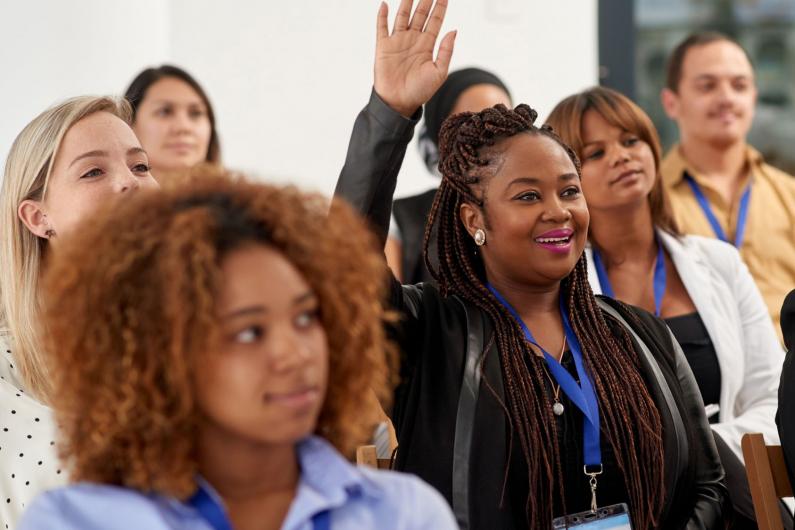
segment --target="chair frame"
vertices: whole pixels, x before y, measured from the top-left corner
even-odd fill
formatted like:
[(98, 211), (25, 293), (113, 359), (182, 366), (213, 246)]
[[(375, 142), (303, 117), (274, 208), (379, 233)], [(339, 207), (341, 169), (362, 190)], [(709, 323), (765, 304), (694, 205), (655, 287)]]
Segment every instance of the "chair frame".
[(793, 487), (789, 480), (786, 464), (781, 446), (773, 446), (765, 445), (763, 435), (759, 433), (751, 433), (743, 435), (741, 443), (758, 527), (761, 530), (784, 530), (779, 505), (780, 498), (793, 496)]

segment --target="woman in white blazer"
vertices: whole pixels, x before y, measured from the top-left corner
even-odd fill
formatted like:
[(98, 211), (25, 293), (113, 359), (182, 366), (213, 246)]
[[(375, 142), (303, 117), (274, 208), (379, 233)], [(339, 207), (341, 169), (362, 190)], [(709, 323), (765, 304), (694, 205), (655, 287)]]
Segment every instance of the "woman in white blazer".
[[(679, 233), (668, 208), (659, 174), (660, 146), (656, 130), (647, 115), (624, 95), (606, 88), (596, 87), (566, 98), (557, 105), (546, 122), (576, 151), (582, 163), (582, 185), (591, 215), (588, 256), (590, 282), (595, 293), (604, 294), (645, 309), (665, 319), (686, 354), (700, 388), (727, 473), (727, 485), (737, 493), (733, 479), (735, 472), (743, 480), (741, 436), (749, 432), (762, 432), (768, 445), (780, 443), (775, 423), (778, 383), (784, 354), (762, 298), (736, 248), (722, 241)], [(751, 501), (731, 496), (736, 505)]]

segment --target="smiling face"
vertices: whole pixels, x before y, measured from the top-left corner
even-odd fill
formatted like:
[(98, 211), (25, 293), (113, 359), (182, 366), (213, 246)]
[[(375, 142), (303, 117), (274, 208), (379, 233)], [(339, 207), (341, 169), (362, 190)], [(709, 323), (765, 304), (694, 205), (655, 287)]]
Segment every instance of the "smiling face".
[(197, 367), (197, 398), (204, 421), (203, 429), (212, 436), (258, 444), (292, 444), (314, 431), (326, 392), (329, 354), (325, 330), (319, 318), (319, 301), (302, 275), (280, 252), (260, 244), (251, 244), (233, 251), (224, 258), (221, 265), (222, 285), (217, 305), (221, 329), (221, 343), (218, 351), (209, 353)]
[(590, 209), (597, 210), (617, 208), (647, 204), (647, 199), (654, 186), (657, 170), (652, 149), (638, 134), (623, 129), (610, 123), (596, 110), (590, 109), (583, 114), (581, 135), (583, 146), (580, 156), (582, 163), (582, 186)]
[(108, 112), (96, 112), (75, 123), (66, 133), (56, 154), (45, 197), (42, 201), (26, 200), (19, 205), (19, 216), (31, 232), (46, 239), (51, 232), (60, 235), (67, 234), (99, 207), (141, 189), (156, 189), (158, 185), (151, 175), (147, 156), (130, 127), (123, 120)]
[(154, 83), (148, 88), (136, 114), (134, 129), (144, 147), (150, 155), (154, 174), (156, 178), (162, 174), (184, 171), (207, 159), (212, 129), (206, 103), (198, 93), (187, 83), (174, 77), (166, 77)]
[(486, 179), (483, 187), (485, 203), (483, 209), (465, 203), (461, 208), (461, 219), (472, 237), (478, 228), (486, 232), (486, 244), (480, 247), (487, 275), (491, 279), (498, 277), (505, 281), (530, 285), (545, 286), (559, 281), (570, 274), (581, 255), (587, 238), (589, 215), (575, 166), (562, 147), (554, 140), (541, 134), (520, 133), (498, 143), (493, 149), (497, 161), (494, 175)]
[(692, 139), (721, 147), (744, 140), (752, 124), (757, 93), (752, 67), (744, 51), (734, 43), (724, 39), (706, 44), (694, 46), (687, 51), (682, 63), (681, 78), (676, 92), (669, 89), (663, 90), (663, 104), (668, 115), (678, 123), (683, 144)]

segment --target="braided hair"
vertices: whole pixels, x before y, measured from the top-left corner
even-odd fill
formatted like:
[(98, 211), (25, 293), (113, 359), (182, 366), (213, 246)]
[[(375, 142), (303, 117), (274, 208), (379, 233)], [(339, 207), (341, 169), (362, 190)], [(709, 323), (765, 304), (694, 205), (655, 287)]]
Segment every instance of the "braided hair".
[[(544, 383), (544, 361), (532, 353), (517, 322), (487, 288), (484, 266), (472, 239), (459, 218), (460, 205), (466, 202), (485, 209), (485, 183), (495, 172), (494, 146), (502, 139), (522, 133), (544, 136), (557, 142), (566, 152), (580, 175), (580, 164), (576, 155), (548, 126), (534, 126), (538, 114), (524, 103), (511, 110), (500, 104), (476, 113), (460, 113), (447, 119), (440, 133), (440, 169), (443, 179), (433, 204), (424, 238), (426, 264), (436, 280), (443, 295), (455, 294), (474, 304), (490, 317), (495, 331), (488, 344), (496, 343), (507, 397), (504, 407), (512, 435), (516, 433), (527, 465), (529, 494), (524, 508), (529, 528), (550, 528), (555, 495), (565, 511), (561, 458), (551, 400)], [(640, 362), (629, 336), (623, 329), (614, 332), (608, 325), (589, 286), (586, 260), (584, 254), (566, 279), (562, 281), (561, 292), (574, 332), (581, 344), (586, 365), (590, 371), (599, 400), (602, 431), (612, 447), (629, 496), (632, 518), (638, 528), (656, 528), (662, 508), (663, 493), (663, 453), (660, 416), (640, 373)], [(438, 269), (428, 260), (431, 231), (438, 222)]]

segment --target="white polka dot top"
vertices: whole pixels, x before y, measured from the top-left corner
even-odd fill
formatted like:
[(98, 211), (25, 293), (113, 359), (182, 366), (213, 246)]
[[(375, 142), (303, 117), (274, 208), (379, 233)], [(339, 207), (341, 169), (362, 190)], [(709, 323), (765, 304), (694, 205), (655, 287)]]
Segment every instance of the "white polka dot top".
[(14, 363), (8, 333), (0, 329), (0, 530), (13, 529), (26, 506), (41, 492), (64, 484), (66, 480), (57, 458), (54, 443), (54, 424), (50, 409), (25, 393)]

